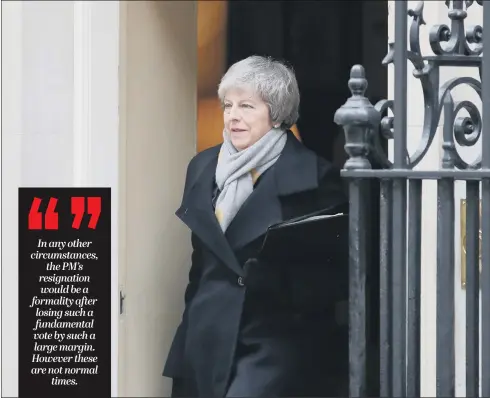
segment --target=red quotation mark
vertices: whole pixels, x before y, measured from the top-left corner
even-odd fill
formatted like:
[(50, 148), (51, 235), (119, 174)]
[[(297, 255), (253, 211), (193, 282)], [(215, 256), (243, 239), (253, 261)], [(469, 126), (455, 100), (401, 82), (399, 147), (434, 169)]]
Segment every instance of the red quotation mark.
[[(85, 213), (91, 215), (88, 225), (88, 227), (95, 230), (101, 213), (101, 197), (71, 197), (71, 211), (74, 216), (72, 227), (75, 229), (80, 229), (81, 222)], [(85, 209), (85, 199), (87, 199), (87, 209)]]
[[(42, 200), (39, 198), (35, 197), (32, 203), (29, 211), (28, 220), (28, 230), (43, 230), (43, 214), (39, 210)], [(44, 215), (44, 230), (58, 230), (58, 214), (55, 210), (58, 200), (57, 198), (50, 197), (46, 211)]]

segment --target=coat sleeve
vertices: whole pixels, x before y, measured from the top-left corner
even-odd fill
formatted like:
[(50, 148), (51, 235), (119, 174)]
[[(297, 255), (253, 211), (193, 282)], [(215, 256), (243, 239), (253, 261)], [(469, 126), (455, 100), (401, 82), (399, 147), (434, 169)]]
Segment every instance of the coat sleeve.
[[(342, 242), (342, 246), (346, 248), (328, 267), (321, 260), (316, 263), (292, 263), (287, 265), (292, 290), (293, 304), (298, 311), (302, 312), (330, 310), (334, 311), (338, 305), (348, 299), (348, 237), (345, 237), (346, 241)], [(327, 172), (319, 183), (314, 205), (318, 210), (334, 206), (340, 211), (349, 212), (349, 201), (346, 189), (339, 172), (334, 168)]]
[[(185, 307), (183, 318), (187, 317), (186, 316), (188, 306), (195, 294), (199, 281), (201, 273), (200, 268), (201, 261), (200, 254), (200, 245), (197, 244), (197, 237), (193, 234), (191, 234), (192, 255), (191, 260), (191, 265), (189, 273), (189, 281), (184, 295)], [(189, 164), (187, 170), (183, 198), (187, 195), (190, 188), (194, 183), (198, 176), (196, 169), (197, 168), (196, 161), (197, 157), (194, 157)]]
[[(200, 255), (200, 249), (197, 243), (197, 238), (193, 233), (191, 236), (192, 250), (193, 248), (188, 281), (184, 296), (184, 302), (185, 306), (180, 325), (178, 327), (168, 354), (163, 373), (164, 376), (175, 378), (179, 378), (184, 377), (183, 363), (187, 326), (187, 314), (189, 306), (197, 290), (201, 274), (200, 266), (201, 262)], [(196, 157), (194, 157), (188, 165), (185, 182), (183, 197), (184, 198), (197, 177), (195, 172), (196, 168)]]
[(185, 378), (183, 366), (183, 362), (185, 345), (187, 328), (187, 315), (189, 306), (197, 290), (201, 273), (200, 266), (199, 251), (196, 247), (194, 242), (195, 238), (193, 234), (192, 239), (194, 249), (192, 255), (191, 265), (189, 273), (189, 281), (185, 290), (184, 299), (185, 306), (181, 322), (177, 330), (167, 357), (163, 373), (164, 376), (175, 378)]

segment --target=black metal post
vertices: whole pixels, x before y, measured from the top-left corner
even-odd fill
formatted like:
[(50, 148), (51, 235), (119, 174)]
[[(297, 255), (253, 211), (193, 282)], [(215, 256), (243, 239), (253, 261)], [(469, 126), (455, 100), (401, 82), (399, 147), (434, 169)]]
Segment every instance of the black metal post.
[[(407, 181), (404, 177), (393, 180), (393, 278), (392, 282), (393, 300), (393, 361), (393, 397), (406, 397), (406, 392), (406, 304), (407, 242), (406, 226), (407, 220)], [(407, 84), (407, 58), (406, 54), (407, 44), (407, 1), (396, 1), (395, 6), (395, 51), (394, 55), (395, 73), (395, 106), (394, 145), (394, 167), (404, 170), (407, 166), (406, 152), (407, 108), (406, 90)]]
[(480, 192), (479, 181), (466, 181), (466, 240), (465, 244), (466, 256), (466, 354), (466, 394), (470, 397), (479, 397), (479, 384), (480, 353), (479, 334), (480, 330), (479, 323), (479, 302), (480, 298), (479, 277), (479, 204)]
[(393, 261), (392, 248), (392, 229), (393, 225), (392, 220), (393, 209), (392, 180), (386, 179), (381, 181), (380, 199), (380, 393), (381, 397), (387, 398), (392, 397), (392, 379), (393, 375), (392, 354), (393, 346), (392, 323), (393, 311), (392, 302), (393, 298), (392, 285), (392, 265)]
[[(455, 397), (455, 346), (454, 317), (455, 307), (454, 274), (454, 248), (453, 244), (455, 235), (454, 214), (455, 209), (454, 200), (454, 180), (450, 177), (438, 179), (437, 240), (437, 314), (436, 319), (437, 341), (436, 392), (438, 397)], [(455, 147), (453, 135), (454, 104), (450, 96), (446, 96), (444, 103), (443, 152), (442, 165), (443, 169), (454, 169), (454, 153)]]
[[(367, 392), (366, 387), (366, 356), (367, 350), (366, 331), (366, 272), (368, 257), (368, 249), (367, 222), (369, 209), (366, 208), (366, 198), (369, 193), (369, 182), (361, 179), (351, 179), (349, 183), (350, 202), (349, 213), (349, 227), (350, 231), (349, 250), (349, 353), (350, 378), (349, 389), (351, 397), (365, 397)], [(364, 95), (367, 88), (364, 69), (361, 65), (356, 65), (351, 70), (350, 80), (348, 84), (352, 95), (342, 107), (336, 112), (334, 122), (343, 126), (346, 139), (345, 149), (350, 157), (344, 166), (345, 169), (370, 169), (371, 165), (368, 159), (370, 136), (372, 130), (379, 125), (379, 114)]]
[[(490, 243), (490, 202), (490, 179), (486, 178), (482, 180), (482, 243), (482, 273), (481, 277), (482, 297), (482, 396), (486, 397), (490, 396), (490, 290)], [(486, 50), (483, 54), (482, 69), (481, 73), (482, 87), (482, 104), (483, 112), (487, 111), (490, 112), (490, 51), (487, 43)], [(484, 120), (486, 121), (482, 135), (482, 167), (485, 171), (490, 169), (490, 117), (484, 116)], [(490, 4), (486, 0), (483, 7), (483, 15), (484, 25), (490, 27)]]
[(420, 321), (421, 313), (421, 245), (422, 201), (422, 180), (409, 180), (408, 245), (410, 249), (408, 252), (408, 322), (407, 334), (407, 397), (420, 397), (420, 353), (421, 325)]

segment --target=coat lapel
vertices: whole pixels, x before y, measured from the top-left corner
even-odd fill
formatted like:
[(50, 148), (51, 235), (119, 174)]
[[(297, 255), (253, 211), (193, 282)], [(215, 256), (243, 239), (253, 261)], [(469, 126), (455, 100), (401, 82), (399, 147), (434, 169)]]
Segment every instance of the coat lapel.
[(184, 197), (181, 206), (175, 213), (199, 238), (213, 253), (235, 272), (239, 275), (243, 275), (243, 270), (220, 227), (213, 210), (212, 201), (213, 187), (215, 171), (217, 163), (217, 153), (203, 168), (201, 174), (196, 178), (194, 183)]
[(242, 206), (229, 226), (225, 234), (223, 234), (213, 210), (212, 201), (214, 178), (217, 163), (218, 151), (200, 168), (202, 170), (199, 176), (192, 176), (193, 180), (183, 199), (181, 207), (177, 210), (176, 214), (223, 263), (239, 275), (244, 276), (244, 271), (235, 254), (237, 250), (244, 247), (264, 234), (269, 226), (284, 221), (283, 207), (281, 199), (294, 194), (318, 188), (319, 181), (328, 170), (330, 166), (319, 167), (318, 158), (315, 153), (307, 149), (296, 139), (292, 133), (288, 132), (287, 142), (283, 151), (277, 162), (266, 172), (256, 188)]
[(318, 188), (318, 157), (299, 143), (292, 133), (288, 131), (288, 136), (286, 144), (281, 155), (277, 161), (264, 175), (257, 187), (242, 206), (226, 231), (226, 237), (232, 249), (236, 250), (245, 246), (265, 233), (268, 227), (285, 220), (282, 210), (281, 197), (308, 190)]

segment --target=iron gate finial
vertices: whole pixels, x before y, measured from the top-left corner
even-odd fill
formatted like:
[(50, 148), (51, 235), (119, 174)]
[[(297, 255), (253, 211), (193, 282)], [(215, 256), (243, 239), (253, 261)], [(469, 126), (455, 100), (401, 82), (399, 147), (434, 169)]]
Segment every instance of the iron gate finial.
[(334, 122), (343, 127), (345, 136), (345, 149), (349, 157), (344, 166), (345, 169), (371, 169), (371, 164), (368, 157), (371, 146), (371, 140), (373, 132), (378, 130), (380, 121), (380, 114), (365, 96), (365, 92), (368, 86), (368, 82), (365, 77), (365, 71), (363, 65), (354, 65), (351, 69), (348, 85), (352, 95), (343, 106), (338, 109), (334, 116)]

